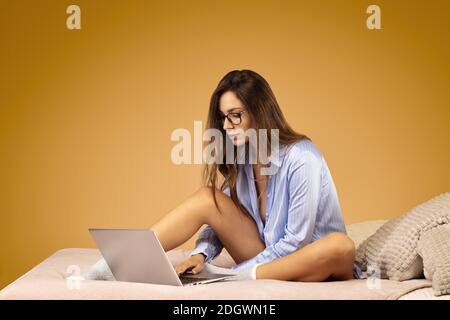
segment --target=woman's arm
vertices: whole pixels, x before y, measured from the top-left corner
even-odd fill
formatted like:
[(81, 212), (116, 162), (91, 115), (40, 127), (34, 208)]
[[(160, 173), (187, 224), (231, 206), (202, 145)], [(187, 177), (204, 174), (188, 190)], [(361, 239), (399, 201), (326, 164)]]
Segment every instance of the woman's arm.
[(320, 197), (320, 186), (322, 162), (318, 160), (316, 156), (310, 153), (304, 153), (301, 159), (292, 164), (288, 178), (289, 207), (287, 224), (284, 226), (285, 232), (284, 237), (274, 244), (269, 246), (263, 251), (255, 257), (235, 266), (234, 269), (242, 269), (250, 267), (257, 263), (266, 263), (280, 257), (285, 256), (303, 247), (311, 242), (317, 214)]
[(205, 255), (205, 262), (208, 262), (214, 259), (218, 255), (220, 254), (223, 248), (223, 244), (221, 242), (218, 238), (213, 229), (208, 225), (200, 234), (199, 238), (196, 241), (196, 245), (195, 249), (191, 251), (190, 256), (201, 253)]

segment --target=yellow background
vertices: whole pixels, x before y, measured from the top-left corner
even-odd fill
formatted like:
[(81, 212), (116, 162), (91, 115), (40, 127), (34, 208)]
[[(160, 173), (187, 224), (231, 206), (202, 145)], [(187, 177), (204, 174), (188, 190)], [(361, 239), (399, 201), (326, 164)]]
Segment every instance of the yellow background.
[[(200, 165), (172, 165), (169, 152), (175, 144), (169, 138), (175, 128), (188, 128), (192, 133), (194, 120), (205, 121), (210, 97), (221, 77), (233, 69), (252, 69), (268, 80), (288, 121), (297, 131), (307, 134), (325, 155), (337, 187), (346, 224), (371, 219), (389, 219), (438, 194), (450, 190), (450, 109), (450, 50), (449, 45), (450, 1), (439, 1), (123, 1), (2, 1), (0, 15), (1, 50), (0, 151), (0, 289), (62, 247), (95, 247), (87, 231), (88, 227), (148, 228), (200, 186)], [(382, 30), (369, 31), (366, 27), (366, 7), (377, 3), (381, 8)], [(71, 3), (81, 6), (82, 29), (70, 31), (66, 27), (66, 9)], [(192, 249), (194, 237), (184, 247)]]

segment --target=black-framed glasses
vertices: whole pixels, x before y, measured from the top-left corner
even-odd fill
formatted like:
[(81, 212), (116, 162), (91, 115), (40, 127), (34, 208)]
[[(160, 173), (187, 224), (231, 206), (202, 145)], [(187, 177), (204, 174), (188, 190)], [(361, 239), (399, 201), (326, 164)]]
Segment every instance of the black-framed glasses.
[(223, 124), (224, 122), (226, 117), (233, 125), (237, 125), (241, 124), (242, 120), (242, 115), (248, 111), (249, 110), (245, 109), (244, 110), (237, 112), (232, 112), (225, 114), (227, 115), (220, 114), (220, 118), (222, 122)]

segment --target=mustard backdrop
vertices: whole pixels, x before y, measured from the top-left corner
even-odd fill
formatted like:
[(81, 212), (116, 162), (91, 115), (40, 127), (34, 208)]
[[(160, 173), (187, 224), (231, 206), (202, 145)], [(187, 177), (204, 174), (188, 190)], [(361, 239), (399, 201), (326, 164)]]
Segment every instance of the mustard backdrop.
[[(222, 76), (232, 69), (252, 69), (268, 80), (288, 121), (297, 131), (307, 134), (325, 155), (337, 187), (346, 223), (395, 217), (416, 205), (450, 189), (450, 92), (449, 1), (133, 1), (2, 1), (0, 13), (1, 52), (0, 95), (0, 289), (60, 248), (96, 246), (86, 230), (90, 227), (148, 228), (200, 186), (201, 165), (173, 165), (169, 154), (176, 143), (170, 140), (171, 132), (179, 127), (193, 131), (194, 120), (205, 121), (210, 96)], [(81, 7), (81, 30), (68, 30), (66, 9), (72, 3)], [(368, 30), (366, 9), (372, 3), (381, 7), (381, 30)], [(195, 237), (182, 247), (192, 248)]]

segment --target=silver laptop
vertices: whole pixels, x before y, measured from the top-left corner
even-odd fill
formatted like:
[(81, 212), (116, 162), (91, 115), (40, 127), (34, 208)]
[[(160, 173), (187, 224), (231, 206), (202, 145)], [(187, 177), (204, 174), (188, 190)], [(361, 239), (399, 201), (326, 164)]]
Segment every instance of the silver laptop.
[(191, 273), (185, 273), (178, 276), (156, 235), (151, 229), (94, 229), (90, 228), (89, 231), (94, 239), (116, 280), (121, 281), (182, 286), (204, 284), (224, 280), (232, 277), (235, 275), (223, 274), (216, 274), (208, 273), (203, 271), (195, 275)]

